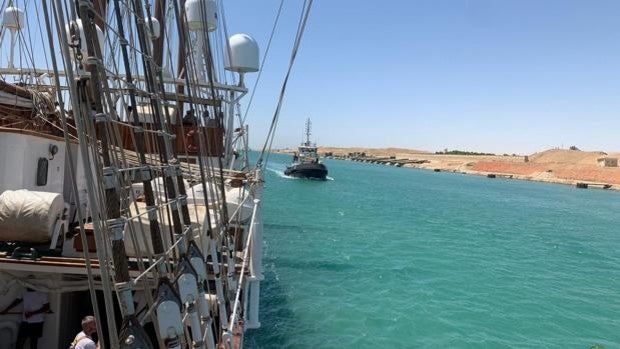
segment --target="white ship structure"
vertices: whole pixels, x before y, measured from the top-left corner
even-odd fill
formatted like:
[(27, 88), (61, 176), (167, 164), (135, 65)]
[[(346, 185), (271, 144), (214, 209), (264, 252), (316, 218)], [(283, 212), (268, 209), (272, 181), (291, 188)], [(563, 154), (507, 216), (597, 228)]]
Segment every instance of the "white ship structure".
[[(248, 153), (248, 126), (241, 114), (239, 102), (247, 94), (244, 75), (259, 71), (259, 47), (253, 38), (245, 34), (228, 35), (222, 1), (202, 0), (44, 0), (36, 1), (3, 1), (0, 46), (0, 259), (0, 312), (28, 289), (46, 294), (49, 301), (39, 348), (67, 348), (73, 340), (85, 315), (94, 315), (97, 321), (97, 337), (101, 348), (242, 348), (245, 330), (259, 328), (259, 301), (261, 280), (263, 164), (251, 165)], [(18, 307), (0, 315), (0, 348), (13, 348), (25, 312)]]

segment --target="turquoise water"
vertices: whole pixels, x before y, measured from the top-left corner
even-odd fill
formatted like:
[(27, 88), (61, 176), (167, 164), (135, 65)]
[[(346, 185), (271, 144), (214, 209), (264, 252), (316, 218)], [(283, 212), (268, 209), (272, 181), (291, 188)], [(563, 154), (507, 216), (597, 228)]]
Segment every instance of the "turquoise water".
[(271, 155), (264, 202), (265, 237), (264, 274), (261, 299), (261, 329), (247, 334), (247, 347), (258, 348), (589, 348), (597, 344), (607, 348), (620, 348), (620, 193), (597, 190), (580, 190), (568, 186), (497, 179), (332, 160), (325, 161), (334, 180), (319, 182), (285, 178), (281, 173), (291, 157), (280, 155)]

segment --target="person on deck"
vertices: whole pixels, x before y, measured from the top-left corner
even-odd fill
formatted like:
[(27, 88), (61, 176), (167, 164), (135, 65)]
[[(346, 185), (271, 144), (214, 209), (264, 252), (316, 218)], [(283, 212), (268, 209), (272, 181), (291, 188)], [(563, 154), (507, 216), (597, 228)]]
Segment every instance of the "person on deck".
[(98, 346), (93, 339), (92, 336), (96, 333), (97, 329), (96, 319), (92, 316), (88, 316), (84, 317), (81, 323), (82, 331), (77, 334), (75, 338), (70, 347), (72, 349), (97, 349)]
[(7, 307), (3, 310), (0, 314), (5, 314), (11, 309), (23, 302), (23, 315), (16, 344), (16, 349), (22, 349), (27, 339), (30, 339), (30, 349), (37, 349), (38, 341), (43, 333), (43, 328), (45, 317), (45, 313), (50, 310), (50, 306), (47, 294), (27, 288), (22, 297), (16, 299)]

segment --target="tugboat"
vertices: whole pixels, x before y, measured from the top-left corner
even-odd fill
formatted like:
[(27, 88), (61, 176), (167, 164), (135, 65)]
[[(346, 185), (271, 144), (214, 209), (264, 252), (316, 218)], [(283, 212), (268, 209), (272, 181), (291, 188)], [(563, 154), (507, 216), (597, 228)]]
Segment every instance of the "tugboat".
[(325, 165), (319, 162), (319, 158), (317, 152), (317, 145), (310, 142), (311, 127), (311, 123), (310, 119), (307, 119), (306, 124), (306, 139), (298, 148), (298, 153), (293, 154), (293, 161), (291, 165), (287, 167), (284, 173), (285, 175), (294, 177), (321, 180), (325, 180), (327, 176), (328, 171)]

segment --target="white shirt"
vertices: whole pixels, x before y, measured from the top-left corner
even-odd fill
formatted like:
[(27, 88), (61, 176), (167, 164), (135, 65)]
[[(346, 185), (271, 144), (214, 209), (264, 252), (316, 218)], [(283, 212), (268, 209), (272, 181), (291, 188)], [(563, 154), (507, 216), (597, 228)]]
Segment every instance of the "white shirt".
[(75, 344), (74, 349), (97, 349), (96, 343), (88, 336), (82, 331), (82, 332), (78, 333), (75, 338), (74, 341)]
[(42, 292), (34, 291), (26, 291), (23, 295), (23, 316), (22, 321), (30, 323), (39, 323), (44, 322), (45, 318), (45, 313), (40, 313), (33, 315), (28, 318), (26, 316), (26, 312), (32, 312), (41, 309), (41, 307), (49, 302), (47, 294)]

